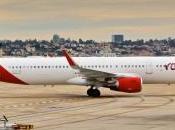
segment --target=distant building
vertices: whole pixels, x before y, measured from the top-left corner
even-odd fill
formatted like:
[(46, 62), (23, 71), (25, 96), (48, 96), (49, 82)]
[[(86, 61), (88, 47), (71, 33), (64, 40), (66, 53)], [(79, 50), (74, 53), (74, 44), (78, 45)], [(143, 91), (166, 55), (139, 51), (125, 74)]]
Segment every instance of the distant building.
[(54, 33), (53, 38), (52, 40), (54, 44), (59, 44), (60, 39), (59, 35), (55, 34)]
[(120, 43), (118, 44), (123, 43), (124, 39), (124, 35), (112, 35), (112, 43)]
[(0, 57), (2, 57), (4, 53), (3, 54), (3, 49), (1, 47), (0, 52)]
[(110, 43), (106, 43), (102, 42), (104, 43), (98, 43), (98, 47), (100, 50), (101, 51), (104, 53), (111, 53), (112, 52), (111, 45)]

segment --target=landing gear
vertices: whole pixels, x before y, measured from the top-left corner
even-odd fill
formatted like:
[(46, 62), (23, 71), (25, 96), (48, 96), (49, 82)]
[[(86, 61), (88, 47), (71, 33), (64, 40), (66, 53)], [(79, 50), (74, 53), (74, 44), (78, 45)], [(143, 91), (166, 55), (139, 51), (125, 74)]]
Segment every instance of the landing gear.
[(91, 88), (87, 90), (87, 95), (91, 97), (99, 97), (100, 96), (100, 92), (97, 88), (91, 87)]

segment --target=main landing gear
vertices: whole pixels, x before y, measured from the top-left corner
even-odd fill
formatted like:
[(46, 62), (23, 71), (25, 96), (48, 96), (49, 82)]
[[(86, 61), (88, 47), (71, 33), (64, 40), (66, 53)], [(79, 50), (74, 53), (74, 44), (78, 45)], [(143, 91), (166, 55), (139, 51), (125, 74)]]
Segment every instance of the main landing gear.
[(100, 92), (96, 87), (92, 86), (91, 86), (91, 88), (87, 90), (87, 95), (91, 97), (98, 97), (102, 94)]

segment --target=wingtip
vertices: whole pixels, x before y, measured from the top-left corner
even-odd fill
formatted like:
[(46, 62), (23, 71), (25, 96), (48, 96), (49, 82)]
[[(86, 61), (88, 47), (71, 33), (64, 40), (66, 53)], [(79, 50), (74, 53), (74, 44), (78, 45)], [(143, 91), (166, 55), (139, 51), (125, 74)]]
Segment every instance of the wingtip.
[(69, 54), (66, 49), (63, 49), (62, 51), (64, 56), (65, 56), (70, 66), (74, 67), (75, 65), (76, 67), (76, 64), (72, 58)]
[(63, 49), (62, 51), (64, 56), (67, 52), (66, 49)]

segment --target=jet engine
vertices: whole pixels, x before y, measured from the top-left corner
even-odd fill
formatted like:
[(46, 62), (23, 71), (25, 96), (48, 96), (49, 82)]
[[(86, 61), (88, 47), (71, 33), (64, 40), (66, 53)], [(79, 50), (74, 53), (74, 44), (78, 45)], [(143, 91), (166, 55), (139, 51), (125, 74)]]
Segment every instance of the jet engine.
[(111, 86), (110, 87), (111, 90), (123, 92), (130, 93), (136, 93), (141, 91), (142, 87), (142, 79), (139, 77), (124, 77), (120, 78), (117, 78), (116, 81), (115, 85)]

